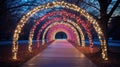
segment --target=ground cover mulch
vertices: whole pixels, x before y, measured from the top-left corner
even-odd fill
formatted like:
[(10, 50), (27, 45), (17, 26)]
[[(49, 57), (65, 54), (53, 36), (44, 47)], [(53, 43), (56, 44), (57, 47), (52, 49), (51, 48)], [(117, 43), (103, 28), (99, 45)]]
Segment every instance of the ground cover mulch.
[(90, 50), (92, 49), (88, 46), (85, 47), (75, 46), (79, 51), (85, 54), (85, 56), (87, 56), (91, 61), (97, 65), (97, 67), (120, 67), (120, 47), (115, 47), (113, 46), (109, 48), (108, 55), (108, 60), (106, 61), (103, 60), (101, 54), (100, 48), (96, 46), (92, 48), (93, 51)]
[(109, 46), (108, 51), (108, 60), (106, 61), (102, 59), (101, 53), (100, 46), (97, 45), (97, 47), (95, 44), (93, 48), (90, 48), (89, 45), (85, 46), (86, 47), (79, 46), (73, 42), (72, 41), (68, 41), (73, 44), (74, 47), (78, 49), (78, 50), (84, 54), (85, 54), (86, 58), (87, 56), (91, 61), (97, 65), (97, 67), (120, 67), (120, 46)]
[(13, 60), (12, 57), (12, 52), (11, 48), (12, 50), (12, 45), (7, 44), (5, 45), (0, 45), (0, 67), (19, 67), (26, 62), (39, 53), (45, 49), (48, 45), (48, 44), (52, 43), (50, 42), (45, 45), (40, 45), (39, 49), (38, 47), (37, 49), (37, 44), (35, 43), (32, 45), (33, 49), (34, 50), (30, 53), (27, 49), (27, 45), (28, 47), (27, 43), (23, 43), (19, 44), (18, 57), (18, 59), (17, 60)]

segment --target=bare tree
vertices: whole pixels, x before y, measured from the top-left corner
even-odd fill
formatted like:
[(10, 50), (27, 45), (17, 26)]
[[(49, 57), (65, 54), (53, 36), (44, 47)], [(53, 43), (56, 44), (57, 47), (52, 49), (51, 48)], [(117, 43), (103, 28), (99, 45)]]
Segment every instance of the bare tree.
[[(76, 3), (78, 5), (82, 3), (83, 3), (89, 6), (90, 7), (92, 7), (99, 11), (100, 17), (101, 18), (97, 17), (97, 18), (99, 21), (103, 31), (106, 39), (107, 41), (105, 42), (109, 43), (107, 42), (109, 37), (108, 37), (107, 33), (108, 35), (107, 29), (108, 31), (108, 26), (107, 26), (109, 21), (117, 7), (119, 7), (120, 1), (120, 0), (115, 0), (117, 1), (113, 0), (91, 0), (93, 1), (89, 0), (77, 0)], [(109, 5), (110, 7), (112, 5), (111, 9), (109, 9)], [(94, 2), (98, 2), (98, 4), (96, 3)], [(112, 3), (115, 2), (115, 4)], [(94, 15), (94, 14), (95, 13), (91, 14)], [(99, 6), (99, 7), (98, 8), (98, 6)], [(119, 10), (120, 12), (120, 9)]]
[[(114, 0), (116, 1), (113, 0), (73, 0), (75, 1), (71, 0), (57, 0), (60, 1), (64, 1), (68, 2), (73, 3), (79, 6), (87, 11), (97, 19), (99, 20), (104, 33), (106, 37), (106, 39), (108, 39), (107, 32), (107, 25), (109, 20), (120, 3), (120, 0)], [(18, 18), (23, 15), (24, 15), (24, 13), (28, 11), (30, 8), (30, 7), (34, 7), (42, 4), (41, 3), (41, 2), (37, 0), (29, 1), (29, 0), (24, 2), (20, 2), (17, 0), (18, 1), (14, 0), (0, 0), (0, 16), (3, 16), (1, 15), (8, 13), (6, 12), (13, 14), (13, 18), (15, 15), (15, 19), (16, 17)], [(23, 7), (29, 7), (25, 9), (27, 10), (25, 11), (21, 10), (21, 8), (25, 8)], [(111, 5), (111, 3), (113, 7), (110, 9), (108, 7)], [(112, 4), (113, 1), (116, 3), (114, 4)], [(6, 4), (10, 4), (11, 2), (11, 5), (10, 6)], [(93, 8), (91, 11), (88, 9)], [(40, 0), (43, 1), (48, 1), (46, 0)], [(107, 10), (109, 9), (109, 11)], [(94, 10), (94, 14), (93, 12)], [(15, 4), (12, 4), (13, 3)]]

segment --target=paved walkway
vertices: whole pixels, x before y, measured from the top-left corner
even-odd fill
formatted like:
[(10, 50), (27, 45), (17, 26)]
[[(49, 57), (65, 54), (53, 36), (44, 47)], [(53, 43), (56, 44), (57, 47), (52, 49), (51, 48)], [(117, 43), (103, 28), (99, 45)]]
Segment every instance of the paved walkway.
[(24, 64), (22, 67), (96, 67), (95, 64), (94, 64), (86, 57), (74, 47), (73, 47), (71, 43), (70, 43), (66, 40), (56, 40), (55, 42), (51, 43), (52, 44), (48, 46), (44, 51), (40, 53), (36, 56)]

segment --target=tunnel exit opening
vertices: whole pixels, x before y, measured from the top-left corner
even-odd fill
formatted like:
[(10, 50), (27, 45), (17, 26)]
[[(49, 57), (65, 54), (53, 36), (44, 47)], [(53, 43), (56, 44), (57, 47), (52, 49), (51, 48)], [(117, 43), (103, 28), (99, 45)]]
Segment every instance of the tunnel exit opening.
[(67, 39), (67, 37), (66, 33), (62, 32), (58, 32), (57, 34), (56, 32), (55, 39)]

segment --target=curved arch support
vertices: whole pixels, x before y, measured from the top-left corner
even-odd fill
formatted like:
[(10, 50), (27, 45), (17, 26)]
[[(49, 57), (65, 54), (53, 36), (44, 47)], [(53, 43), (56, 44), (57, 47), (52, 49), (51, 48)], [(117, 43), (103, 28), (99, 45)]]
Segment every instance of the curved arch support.
[[(85, 38), (83, 33), (80, 27), (81, 26), (77, 26), (79, 25), (74, 22), (68, 19), (63, 20), (67, 23), (71, 24), (77, 29), (80, 34), (81, 39), (82, 43), (81, 41), (82, 46), (85, 46)], [(43, 25), (41, 29), (40, 29), (38, 34), (37, 35), (37, 40), (38, 42), (41, 35), (40, 33), (43, 31), (44, 27), (48, 26), (47, 25), (52, 24), (49, 22), (53, 22), (58, 21), (62, 19), (59, 18), (59, 20), (58, 19), (56, 20), (48, 21), (48, 22), (46, 26), (46, 24), (44, 25)], [(33, 37), (31, 37), (31, 41), (32, 40)], [(34, 34), (33, 32), (32, 35)], [(49, 23), (50, 24), (48, 24), (48, 23)], [(32, 43), (33, 42), (31, 42), (31, 43)], [(39, 47), (39, 44), (38, 45)]]
[[(40, 6), (36, 7), (32, 10), (30, 11), (24, 16), (22, 18), (18, 24), (15, 30), (13, 37), (13, 48), (17, 48), (17, 46), (16, 42), (18, 41), (19, 35), (21, 32), (21, 30), (26, 22), (29, 18), (31, 16), (37, 12), (44, 9), (51, 8), (58, 6), (59, 6), (73, 10), (78, 12), (89, 20), (92, 25), (93, 23), (93, 28), (94, 26), (95, 30), (97, 33), (101, 43), (102, 53), (102, 57), (104, 60), (108, 60), (107, 55), (107, 49), (105, 37), (99, 25), (95, 19), (89, 15), (86, 11), (81, 9), (77, 6), (73, 4), (66, 3), (62, 1), (63, 2), (56, 2), (50, 3)], [(15, 57), (17, 52), (13, 52), (13, 56), (14, 54), (13, 59), (14, 59), (16, 60), (17, 58), (18, 57), (14, 58), (14, 55)], [(13, 51), (17, 51), (17, 49), (12, 49)]]
[[(62, 31), (68, 33), (67, 35), (68, 35), (67, 41), (68, 40), (73, 40), (74, 42), (78, 39), (75, 38), (76, 36), (74, 35), (77, 35), (72, 32), (75, 32), (68, 27), (60, 26), (61, 25), (57, 25), (53, 27), (52, 27), (49, 29), (47, 35), (46, 33), (48, 40), (52, 41), (50, 40), (55, 40), (55, 34), (60, 31)], [(73, 39), (74, 38), (74, 41)]]
[(46, 44), (45, 43), (44, 38), (45, 40), (45, 35), (47, 32), (51, 27), (59, 24), (64, 25), (71, 27), (71, 30), (72, 28), (75, 32), (74, 33), (76, 34), (78, 45), (80, 45), (80, 42), (78, 41), (80, 41), (78, 36), (79, 36), (76, 30), (77, 29), (73, 29), (75, 28), (70, 25), (62, 22), (61, 23), (57, 22), (56, 22), (52, 24), (46, 28), (43, 34), (42, 41), (42, 45)]

